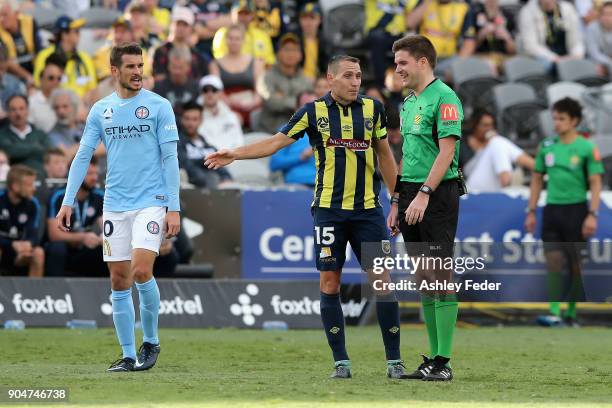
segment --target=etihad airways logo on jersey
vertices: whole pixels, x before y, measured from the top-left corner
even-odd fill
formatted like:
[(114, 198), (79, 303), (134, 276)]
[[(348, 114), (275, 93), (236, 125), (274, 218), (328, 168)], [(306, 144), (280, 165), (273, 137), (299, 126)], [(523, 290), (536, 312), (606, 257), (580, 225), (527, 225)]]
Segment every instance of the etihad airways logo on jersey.
[(351, 150), (358, 151), (362, 151), (367, 150), (370, 146), (370, 141), (368, 140), (343, 139), (338, 139), (330, 138), (327, 142), (327, 147), (342, 147), (347, 148)]
[(121, 139), (138, 138), (142, 137), (142, 133), (148, 132), (151, 128), (150, 125), (144, 124), (139, 125), (119, 126), (105, 127), (105, 134), (112, 137), (112, 139)]

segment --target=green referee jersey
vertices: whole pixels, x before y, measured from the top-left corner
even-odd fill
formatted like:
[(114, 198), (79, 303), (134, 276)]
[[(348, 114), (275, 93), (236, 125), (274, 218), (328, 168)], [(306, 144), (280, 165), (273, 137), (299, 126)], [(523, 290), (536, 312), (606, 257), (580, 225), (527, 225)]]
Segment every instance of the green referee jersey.
[(427, 178), (435, 160), (439, 153), (438, 139), (457, 136), (455, 155), (451, 164), (442, 180), (458, 179), (458, 168), (459, 146), (461, 134), (461, 123), (463, 119), (463, 111), (461, 103), (454, 91), (439, 79), (434, 79), (423, 91), (418, 97), (412, 93), (405, 99), (400, 113), (401, 123), (401, 132), (403, 139), (403, 163), (401, 181), (423, 183)]
[(541, 144), (536, 157), (534, 171), (548, 175), (547, 191), (547, 204), (574, 204), (586, 201), (589, 186), (588, 179), (589, 175), (605, 173), (597, 147), (592, 143), (579, 135), (573, 142), (568, 144), (562, 143), (559, 137), (546, 139)]

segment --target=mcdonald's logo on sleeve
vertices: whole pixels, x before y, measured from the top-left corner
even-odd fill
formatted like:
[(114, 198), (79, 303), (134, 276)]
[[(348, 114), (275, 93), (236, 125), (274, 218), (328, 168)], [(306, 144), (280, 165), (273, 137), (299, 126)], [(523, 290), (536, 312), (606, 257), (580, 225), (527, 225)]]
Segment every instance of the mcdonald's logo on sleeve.
[(446, 121), (458, 121), (459, 119), (458, 110), (456, 105), (452, 104), (443, 104), (440, 106), (441, 116), (441, 120)]

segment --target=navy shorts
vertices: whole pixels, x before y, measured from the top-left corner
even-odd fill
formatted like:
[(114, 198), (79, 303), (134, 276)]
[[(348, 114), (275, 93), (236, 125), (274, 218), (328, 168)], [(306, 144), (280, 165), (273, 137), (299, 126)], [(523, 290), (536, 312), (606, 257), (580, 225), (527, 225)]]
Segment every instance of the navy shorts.
[(352, 249), (361, 265), (364, 269), (371, 265), (371, 261), (367, 261), (362, 255), (362, 243), (380, 243), (380, 246), (375, 245), (376, 248), (381, 248), (381, 254), (369, 254), (368, 256), (381, 256), (384, 248), (390, 248), (389, 236), (382, 208), (378, 208), (359, 210), (348, 210), (313, 207), (312, 211), (314, 219), (314, 233), (316, 264), (318, 271), (332, 271), (339, 270), (343, 267), (345, 260), (347, 243), (351, 244)]

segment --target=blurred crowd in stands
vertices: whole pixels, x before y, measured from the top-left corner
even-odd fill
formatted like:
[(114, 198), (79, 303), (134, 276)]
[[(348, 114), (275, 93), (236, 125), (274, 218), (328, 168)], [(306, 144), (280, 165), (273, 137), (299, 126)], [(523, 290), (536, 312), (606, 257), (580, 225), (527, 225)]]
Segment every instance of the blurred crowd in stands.
[[(438, 54), (435, 74), (455, 88), (462, 99), (466, 116), (461, 156), (470, 187), (476, 191), (497, 191), (509, 185), (525, 185), (533, 165), (532, 156), (543, 137), (555, 136), (548, 107), (567, 95), (581, 102), (586, 114), (580, 130), (599, 144), (610, 175), (612, 129), (612, 0), (478, 0), (339, 0), (303, 1), (239, 0), (47, 0), (20, 1), (0, 0), (0, 179), (7, 187), (0, 197), (0, 274), (43, 276), (70, 275), (80, 269), (95, 277), (106, 275), (101, 256), (101, 212), (106, 161), (104, 145), (100, 145), (79, 193), (73, 228), (68, 234), (54, 228), (54, 217), (60, 205), (69, 165), (77, 150), (89, 109), (98, 100), (113, 92), (115, 84), (110, 72), (109, 57), (112, 45), (136, 41), (144, 50), (144, 86), (167, 98), (173, 106), (180, 129), (179, 161), (183, 188), (217, 188), (284, 185), (310, 189), (315, 183), (315, 159), (307, 137), (259, 163), (235, 163), (227, 169), (209, 170), (203, 166), (203, 158), (212, 151), (236, 147), (275, 134), (298, 107), (330, 92), (325, 69), (330, 56), (341, 52), (361, 58), (364, 94), (381, 100), (386, 107), (389, 142), (399, 163), (402, 143), (398, 110), (407, 93), (394, 71), (391, 43), (407, 33), (422, 33), (432, 41)], [(189, 239), (185, 236), (163, 243), (155, 274), (171, 276), (176, 264), (189, 262)]]

